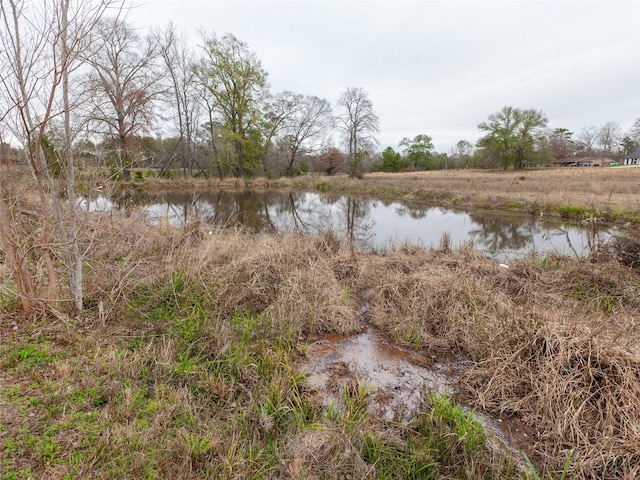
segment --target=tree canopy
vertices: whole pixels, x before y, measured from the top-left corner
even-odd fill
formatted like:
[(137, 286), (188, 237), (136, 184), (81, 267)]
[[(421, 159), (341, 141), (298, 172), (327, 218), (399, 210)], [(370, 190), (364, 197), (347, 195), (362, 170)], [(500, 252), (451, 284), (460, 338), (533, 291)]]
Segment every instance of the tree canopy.
[(399, 145), (404, 148), (404, 152), (409, 164), (413, 166), (416, 169), (422, 170), (434, 168), (433, 150), (434, 148), (431, 137), (425, 134), (419, 134), (411, 140), (405, 137), (400, 141)]
[(540, 140), (548, 121), (545, 115), (540, 111), (534, 109), (524, 110), (510, 106), (505, 106), (500, 111), (490, 115), (487, 121), (479, 124), (478, 128), (488, 134), (479, 141), (480, 148), (485, 150), (493, 157), (498, 160), (498, 164), (505, 169), (511, 166), (518, 169), (524, 167), (526, 161), (531, 159), (535, 154), (536, 141)]
[(221, 134), (233, 144), (235, 160), (235, 175), (241, 177), (253, 166), (257, 163), (260, 152), (260, 125), (262, 109), (268, 94), (267, 74), (256, 54), (249, 49), (248, 45), (231, 34), (227, 34), (221, 37), (213, 36), (203, 36), (205, 56), (196, 68), (200, 79), (210, 100), (213, 110), (221, 126)]

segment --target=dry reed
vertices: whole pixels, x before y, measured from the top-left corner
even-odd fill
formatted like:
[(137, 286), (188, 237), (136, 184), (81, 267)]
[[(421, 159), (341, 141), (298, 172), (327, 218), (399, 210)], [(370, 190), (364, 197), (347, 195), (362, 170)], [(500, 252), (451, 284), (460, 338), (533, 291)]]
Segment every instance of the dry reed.
[[(454, 360), (467, 403), (490, 414), (517, 419), (536, 433), (522, 447), (541, 468), (561, 470), (570, 450), (575, 451), (568, 473), (575, 478), (633, 478), (640, 474), (640, 294), (639, 271), (602, 255), (596, 261), (558, 257), (524, 259), (504, 268), (467, 247), (459, 250), (410, 248), (386, 253), (355, 253), (330, 235), (315, 237), (254, 237), (238, 233), (204, 233), (196, 223), (185, 229), (145, 227), (139, 219), (112, 219), (103, 223), (91, 250), (88, 297), (105, 301), (107, 309), (106, 329), (116, 329), (119, 336), (145, 328), (144, 338), (153, 338), (154, 323), (120, 323), (135, 292), (155, 286), (169, 286), (178, 274), (184, 283), (184, 291), (197, 291), (207, 302), (206, 315), (215, 321), (205, 324), (198, 351), (206, 358), (226, 349), (227, 331), (235, 327), (228, 321), (237, 314), (261, 315), (275, 331), (289, 329), (301, 345), (325, 333), (349, 334), (371, 327), (400, 343), (417, 346), (427, 363), (431, 358)], [(205, 374), (184, 374), (184, 384), (175, 384), (175, 375), (165, 367), (176, 354), (174, 341), (166, 338), (118, 358), (122, 351), (97, 339), (92, 368), (114, 375), (134, 378), (144, 370), (154, 388), (171, 383), (178, 393), (192, 381), (215, 397), (216, 389), (246, 394), (242, 384), (224, 385)], [(309, 465), (316, 464), (340, 475), (357, 474), (366, 479), (372, 475), (371, 466), (345, 453), (362, 448), (353, 437), (341, 431), (298, 432), (287, 438), (278, 475), (315, 479)], [(215, 454), (218, 444), (230, 449), (235, 439), (214, 437), (189, 464)], [(189, 447), (187, 433), (166, 443), (170, 456)], [(134, 432), (111, 431), (115, 438), (143, 442)], [(362, 320), (356, 314), (365, 296), (370, 308)], [(259, 381), (249, 369), (241, 378), (248, 385)], [(185, 467), (166, 464), (166, 473), (185, 472)], [(117, 413), (122, 416), (129, 401), (125, 389), (123, 404)], [(260, 414), (247, 417), (260, 424)], [(64, 375), (65, 365), (59, 364), (60, 375)]]

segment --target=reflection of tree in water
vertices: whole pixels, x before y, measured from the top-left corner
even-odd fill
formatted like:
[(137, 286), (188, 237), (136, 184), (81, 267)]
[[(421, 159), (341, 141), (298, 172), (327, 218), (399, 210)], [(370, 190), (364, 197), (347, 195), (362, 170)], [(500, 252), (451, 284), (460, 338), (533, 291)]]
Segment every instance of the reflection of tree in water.
[(400, 217), (407, 215), (413, 219), (418, 220), (426, 217), (429, 212), (433, 207), (418, 207), (403, 205), (398, 205), (395, 209), (396, 214)]
[(283, 231), (302, 234), (311, 234), (323, 231), (326, 229), (328, 213), (319, 200), (317, 195), (303, 192), (277, 192), (277, 196), (269, 199), (269, 210), (273, 212), (273, 224), (277, 226), (278, 230)]
[(519, 250), (524, 249), (532, 244), (534, 235), (539, 231), (535, 219), (501, 216), (478, 212), (468, 214), (470, 219), (480, 227), (470, 231), (470, 235), (473, 236), (474, 243), (481, 246), (490, 251), (515, 250)]
[(276, 191), (258, 192), (246, 190), (240, 191), (220, 191), (202, 192), (171, 192), (159, 194), (148, 194), (144, 192), (133, 192), (121, 200), (143, 207), (153, 206), (157, 216), (170, 218), (174, 224), (185, 225), (192, 220), (199, 220), (206, 224), (222, 228), (229, 227), (239, 227), (255, 233), (268, 232), (272, 233), (289, 232), (309, 234), (332, 230), (344, 235), (354, 245), (366, 245), (373, 237), (372, 229), (373, 223), (369, 216), (371, 200), (367, 199), (348, 197), (342, 195)]
[[(191, 220), (200, 216), (200, 211), (202, 204), (201, 198), (203, 193), (197, 192), (170, 192), (155, 194), (150, 194), (146, 192), (133, 190), (123, 190), (112, 195), (111, 200), (117, 205), (119, 209), (127, 212), (131, 211), (133, 207), (137, 206), (148, 207), (153, 206), (157, 217), (165, 217), (171, 219), (173, 223), (183, 226)], [(158, 218), (152, 220), (158, 220)]]
[(260, 232), (269, 226), (262, 210), (263, 204), (263, 199), (247, 191), (238, 192), (216, 191), (208, 192), (172, 192), (156, 194), (149, 194), (142, 192), (136, 192), (131, 195), (131, 201), (137, 205), (144, 207), (154, 206), (161, 211), (161, 216), (170, 218), (180, 225), (184, 225), (191, 221), (199, 220), (211, 225), (222, 227), (242, 227), (254, 232)]
[(324, 193), (326, 194), (319, 195), (318, 198), (319, 202), (320, 202), (327, 205), (333, 205), (339, 202), (343, 197), (343, 195), (334, 193)]
[[(144, 209), (146, 221), (154, 223), (163, 218), (168, 218), (172, 225), (182, 226), (196, 219), (209, 227), (226, 228), (240, 228), (252, 233), (274, 233), (289, 232), (307, 234), (330, 231), (346, 238), (354, 248), (367, 250), (376, 246), (373, 215), (378, 214), (381, 222), (394, 221), (392, 213), (399, 217), (407, 216), (416, 219), (428, 218), (433, 206), (426, 207), (414, 202), (403, 202), (347, 196), (331, 193), (274, 191), (258, 192), (248, 190), (236, 191), (172, 192), (160, 194), (151, 194), (131, 189), (107, 197), (83, 198), (87, 209), (93, 208), (105, 212), (128, 215), (136, 208)], [(479, 212), (466, 214), (473, 224), (468, 234), (479, 249), (493, 252), (526, 250), (534, 244), (534, 239), (543, 239), (554, 245), (561, 243), (555, 236), (566, 237), (570, 246), (579, 247), (580, 239), (572, 229), (553, 229), (539, 223), (538, 219)], [(593, 239), (587, 238), (592, 243), (596, 245), (600, 238), (594, 234)], [(445, 217), (450, 213), (443, 209), (438, 217)], [(389, 207), (387, 211), (380, 211), (380, 204)], [(467, 221), (461, 229), (466, 233)], [(413, 232), (404, 232), (409, 238)], [(382, 232), (386, 225), (379, 225)]]
[(372, 201), (363, 199), (349, 197), (343, 197), (339, 203), (342, 211), (344, 222), (344, 232), (351, 248), (355, 248), (357, 245), (362, 246), (368, 245), (372, 240), (374, 235), (372, 231), (373, 222), (369, 217), (369, 208)]

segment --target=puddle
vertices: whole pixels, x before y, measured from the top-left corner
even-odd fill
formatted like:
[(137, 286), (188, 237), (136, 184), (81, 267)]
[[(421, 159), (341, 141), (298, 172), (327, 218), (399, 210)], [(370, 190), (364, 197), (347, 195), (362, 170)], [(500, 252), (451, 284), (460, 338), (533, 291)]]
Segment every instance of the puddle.
[[(447, 365), (436, 363), (428, 368), (421, 365), (420, 358), (412, 351), (395, 346), (384, 340), (370, 328), (364, 333), (348, 338), (332, 335), (312, 344), (309, 353), (309, 359), (301, 368), (308, 375), (306, 381), (319, 392), (324, 405), (338, 411), (342, 408), (343, 389), (356, 377), (370, 392), (369, 412), (388, 421), (409, 421), (419, 413), (424, 401), (424, 396), (433, 393), (452, 395), (456, 390), (456, 379), (446, 374), (450, 369)], [(513, 436), (509, 426), (505, 426), (502, 420), (474, 413), (476, 418), (484, 427), (489, 448), (511, 458), (524, 473), (530, 471), (522, 453), (510, 440)]]
[(371, 411), (389, 421), (397, 420), (408, 421), (417, 413), (423, 402), (425, 393), (452, 393), (453, 389), (444, 373), (445, 366), (437, 363), (431, 370), (417, 365), (411, 361), (413, 355), (410, 351), (394, 346), (383, 340), (369, 329), (367, 332), (350, 338), (331, 336), (312, 345), (310, 352), (311, 360), (301, 368), (308, 373), (308, 383), (322, 393), (323, 401), (327, 406), (332, 404), (338, 408), (344, 387), (355, 377), (371, 391)]

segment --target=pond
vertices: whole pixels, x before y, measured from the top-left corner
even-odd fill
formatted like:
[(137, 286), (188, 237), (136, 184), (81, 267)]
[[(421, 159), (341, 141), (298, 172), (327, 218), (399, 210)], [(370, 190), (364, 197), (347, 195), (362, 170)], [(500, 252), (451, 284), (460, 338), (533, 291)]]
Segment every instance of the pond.
[(159, 194), (131, 191), (127, 191), (112, 198), (100, 197), (82, 199), (83, 205), (91, 211), (129, 212), (133, 209), (141, 208), (148, 223), (156, 224), (164, 219), (174, 226), (181, 226), (196, 218), (210, 229), (223, 227), (242, 228), (249, 232), (259, 234), (276, 234), (288, 232), (310, 234), (331, 230), (338, 235), (353, 241), (359, 250), (384, 250), (405, 245), (437, 247), (445, 243), (454, 248), (469, 243), (487, 255), (503, 261), (535, 253), (555, 252), (567, 255), (583, 255), (591, 250), (594, 245), (609, 238), (609, 233), (529, 215), (499, 212), (453, 210), (403, 201), (311, 192), (259, 191), (235, 191), (175, 192)]

